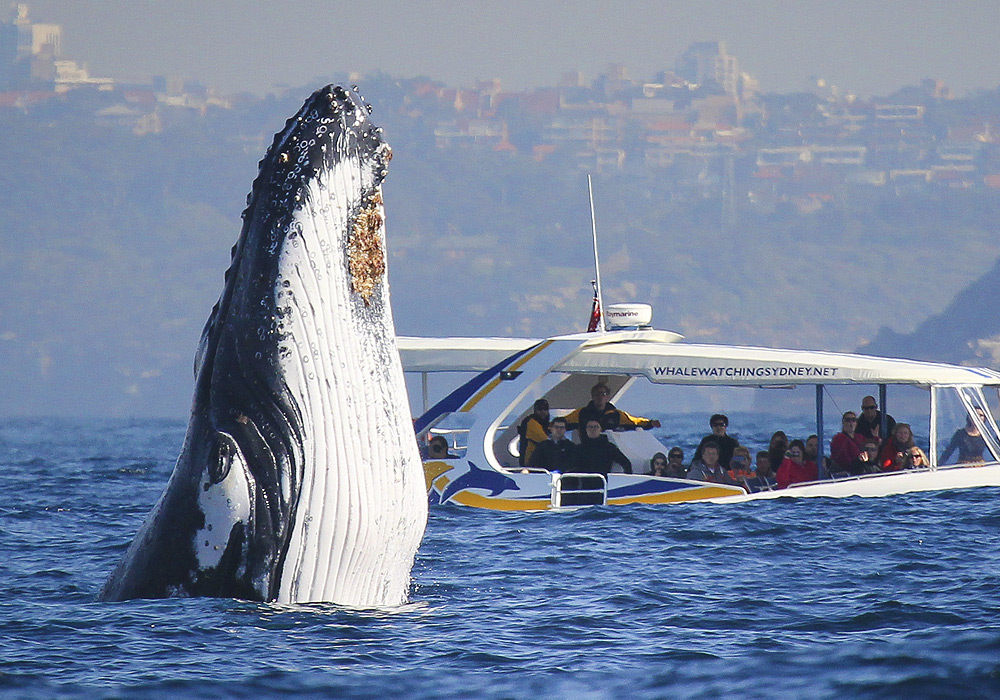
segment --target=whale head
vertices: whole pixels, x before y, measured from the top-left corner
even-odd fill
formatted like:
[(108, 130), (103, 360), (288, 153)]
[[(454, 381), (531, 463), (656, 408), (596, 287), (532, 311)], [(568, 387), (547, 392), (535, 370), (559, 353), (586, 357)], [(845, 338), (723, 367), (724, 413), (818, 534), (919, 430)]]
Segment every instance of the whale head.
[(358, 91), (329, 85), (315, 92), (275, 137), (258, 169), (221, 295), (205, 327), (195, 362), (196, 384), (186, 441), (167, 488), (105, 587), (104, 598), (217, 595), (286, 602), (329, 601), (354, 605), (392, 605), (405, 601), (412, 562), (427, 518), (422, 469), (414, 438), (389, 304), (381, 187), (391, 153)]

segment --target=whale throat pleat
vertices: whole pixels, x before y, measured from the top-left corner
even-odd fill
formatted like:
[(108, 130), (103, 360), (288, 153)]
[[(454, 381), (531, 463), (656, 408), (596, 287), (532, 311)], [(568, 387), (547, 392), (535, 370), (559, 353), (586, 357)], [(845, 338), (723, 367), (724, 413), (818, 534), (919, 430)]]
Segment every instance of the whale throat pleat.
[[(291, 393), (305, 397), (306, 460), (313, 464), (302, 482), (298, 511), (310, 514), (294, 523), (278, 601), (336, 600), (364, 605), (372, 590), (398, 591), (401, 585), (393, 578), (408, 577), (409, 562), (400, 562), (384, 544), (406, 534), (407, 525), (399, 520), (408, 506), (404, 471), (407, 451), (416, 459), (415, 448), (403, 441), (413, 440), (399, 359), (387, 363), (387, 348), (395, 348), (392, 324), (377, 307), (388, 303), (382, 288), (373, 300), (360, 299), (343, 267), (350, 234), (360, 203), (349, 198), (362, 174), (351, 159), (344, 159), (323, 178), (310, 184), (305, 203), (293, 222), (300, 233), (283, 254), (281, 266), (284, 296), (291, 304), (291, 327), (301, 318), (312, 320), (294, 328), (282, 359)], [(323, 309), (322, 319), (315, 317), (315, 309)], [(398, 604), (402, 600), (383, 600), (383, 604)]]

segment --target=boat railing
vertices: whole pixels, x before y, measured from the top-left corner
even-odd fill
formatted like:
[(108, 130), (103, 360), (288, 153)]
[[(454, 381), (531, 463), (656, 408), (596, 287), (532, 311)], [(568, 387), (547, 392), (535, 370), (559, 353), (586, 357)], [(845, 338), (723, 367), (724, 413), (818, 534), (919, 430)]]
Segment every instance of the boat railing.
[(602, 505), (607, 505), (607, 479), (603, 474), (585, 473), (566, 473), (552, 472), (551, 491), (551, 504), (554, 509), (585, 506)]

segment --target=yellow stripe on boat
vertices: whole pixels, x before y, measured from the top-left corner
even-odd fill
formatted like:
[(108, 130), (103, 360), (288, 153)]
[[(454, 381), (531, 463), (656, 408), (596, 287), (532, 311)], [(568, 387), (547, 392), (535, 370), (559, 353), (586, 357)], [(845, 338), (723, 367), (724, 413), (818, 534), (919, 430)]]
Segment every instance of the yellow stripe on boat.
[[(499, 385), (502, 379), (498, 376), (488, 383), (458, 410), (461, 412), (468, 412), (481, 400), (489, 393)], [(553, 340), (547, 340), (513, 364), (509, 368), (503, 371), (515, 371), (532, 359), (539, 353), (551, 344)]]
[(452, 469), (454, 465), (449, 464), (443, 461), (428, 461), (423, 464), (426, 487), (427, 491), (429, 492), (433, 483), (437, 477)]
[(713, 486), (707, 486), (688, 489), (677, 489), (667, 492), (606, 499), (608, 505), (647, 504), (658, 504), (675, 503), (738, 495), (744, 495), (744, 491), (737, 487)]
[(552, 504), (549, 497), (530, 500), (506, 499), (488, 497), (468, 491), (461, 491), (450, 497), (449, 501), (463, 505), (494, 510), (507, 511), (527, 511), (548, 510)]

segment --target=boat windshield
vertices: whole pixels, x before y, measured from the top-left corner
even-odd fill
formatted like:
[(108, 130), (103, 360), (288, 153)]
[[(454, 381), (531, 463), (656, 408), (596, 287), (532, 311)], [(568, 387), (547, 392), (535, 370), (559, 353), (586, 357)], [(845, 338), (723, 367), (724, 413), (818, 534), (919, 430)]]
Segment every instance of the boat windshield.
[(1000, 432), (997, 425), (997, 388), (988, 389), (992, 395), (992, 404), (980, 387), (942, 387), (937, 390), (936, 413), (936, 446), (937, 464), (946, 465), (1000, 461)]
[(428, 441), (435, 436), (442, 436), (447, 440), (450, 453), (459, 456), (464, 455), (468, 444), (468, 433), (475, 420), (475, 416), (468, 413), (456, 413), (449, 413), (436, 423), (427, 433), (423, 440)]

